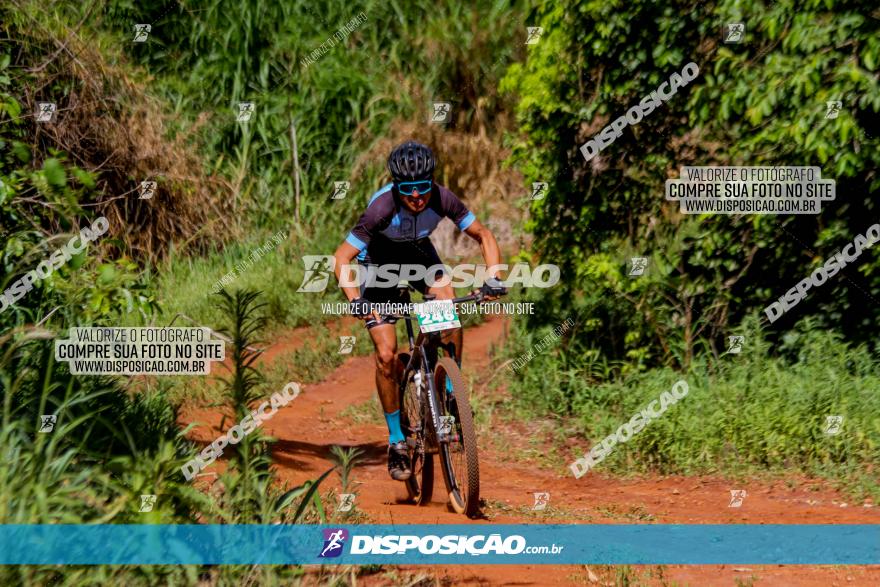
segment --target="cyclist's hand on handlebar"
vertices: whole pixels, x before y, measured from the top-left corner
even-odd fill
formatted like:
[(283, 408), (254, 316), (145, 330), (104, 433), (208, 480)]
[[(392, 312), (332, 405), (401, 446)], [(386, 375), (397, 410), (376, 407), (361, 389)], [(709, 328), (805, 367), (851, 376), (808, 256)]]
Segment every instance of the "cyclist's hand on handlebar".
[(508, 291), (501, 281), (494, 277), (489, 277), (484, 283), (478, 291), (482, 294), (484, 300), (489, 301), (497, 299), (508, 293)]
[(355, 317), (363, 319), (366, 319), (373, 315), (372, 307), (372, 303), (368, 300), (362, 297), (359, 297), (350, 301), (350, 313)]

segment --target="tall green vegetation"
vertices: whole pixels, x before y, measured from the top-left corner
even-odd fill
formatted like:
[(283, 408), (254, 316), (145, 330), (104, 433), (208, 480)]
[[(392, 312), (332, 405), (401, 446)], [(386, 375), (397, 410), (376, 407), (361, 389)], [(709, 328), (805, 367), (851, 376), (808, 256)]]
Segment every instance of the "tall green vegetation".
[[(590, 475), (645, 473), (739, 475), (766, 472), (790, 475), (793, 471), (827, 478), (857, 497), (879, 497), (876, 465), (880, 460), (880, 396), (875, 392), (880, 384), (880, 360), (864, 345), (854, 348), (842, 341), (839, 334), (824, 332), (808, 319), (788, 335), (780, 350), (782, 357), (773, 357), (773, 348), (753, 319), (742, 329), (748, 343), (741, 353), (717, 358), (701, 352), (686, 373), (665, 366), (642, 372), (630, 371), (622, 377), (612, 378), (601, 363), (586, 355), (575, 360), (567, 346), (572, 340), (561, 340), (558, 346), (538, 354), (510, 380), (514, 410), (523, 420), (537, 416), (558, 419), (564, 438), (577, 438), (565, 455), (571, 463), (616, 430), (682, 378), (689, 384), (689, 394), (625, 443), (617, 446), (609, 457), (594, 468)], [(547, 329), (532, 330), (517, 322), (507, 354), (515, 359), (547, 334)], [(828, 417), (842, 416), (840, 430), (829, 428)]]
[[(269, 466), (267, 440), (258, 429), (242, 440), (209, 494), (185, 481), (180, 467), (201, 449), (187, 440), (177, 424), (177, 410), (160, 391), (131, 395), (113, 378), (71, 377), (53, 358), (51, 338), (58, 333), (30, 327), (0, 336), (0, 386), (3, 402), (1, 438), (5, 458), (0, 469), (0, 522), (8, 524), (59, 523), (295, 523), (326, 520), (318, 489), (332, 468), (318, 479), (288, 491), (278, 486)], [(248, 350), (265, 321), (255, 292), (238, 292), (222, 296), (232, 342), (232, 369), (229, 392), (233, 416), (240, 420), (260, 397), (256, 392), (261, 375), (250, 365), (255, 357)], [(97, 569), (97, 576), (148, 585), (167, 575), (194, 582), (194, 568), (121, 567)], [(53, 568), (3, 567), (4, 583), (40, 584), (63, 575)], [(255, 572), (269, 582), (297, 573), (293, 569), (254, 568), (226, 567), (220, 573), (229, 580), (238, 580)], [(151, 512), (139, 512), (142, 495), (156, 495), (156, 502)], [(53, 431), (39, 432), (44, 413), (57, 416)]]
[[(517, 324), (509, 358), (516, 358), (566, 317), (577, 321), (569, 336), (509, 378), (516, 404), (523, 413), (566, 418), (585, 439), (581, 453), (616, 429), (681, 376), (691, 383), (690, 395), (600, 465), (600, 471), (725, 472), (795, 469), (853, 484), (857, 493), (876, 492), (880, 439), (875, 388), (880, 364), (874, 326), (880, 316), (880, 250), (875, 246), (770, 327), (761, 310), (880, 218), (877, 199), (880, 43), (876, 16), (866, 2), (809, 1), (805, 2), (576, 2), (570, 6), (537, 0), (532, 12), (545, 32), (524, 63), (512, 66), (501, 88), (515, 98), (519, 132), (514, 138), (516, 160), (530, 180), (549, 182), (548, 198), (533, 204), (531, 225), (541, 255), (563, 265), (564, 284), (544, 295), (536, 316)], [(816, 166), (837, 183), (837, 200), (824, 204), (821, 216), (683, 216), (664, 196), (664, 182), (685, 165)], [(578, 148), (692, 61), (699, 65), (700, 75), (587, 163)], [(743, 21), (746, 31), (742, 45), (722, 43), (723, 25)], [(633, 279), (624, 272), (629, 257), (648, 257), (646, 275)], [(826, 417), (844, 415), (841, 435), (824, 434)], [(725, 353), (729, 335), (745, 335), (742, 354)], [(843, 110), (837, 119), (825, 119), (826, 100), (842, 100)]]
[[(501, 85), (519, 99), (516, 110), (522, 133), (517, 139), (517, 159), (530, 180), (549, 182), (549, 197), (534, 204), (532, 227), (544, 256), (562, 264), (570, 277), (549, 303), (561, 319), (573, 307), (587, 315), (578, 339), (610, 360), (623, 360), (639, 366), (689, 364), (703, 345), (717, 352), (740, 322), (784, 293), (832, 253), (880, 219), (876, 198), (880, 185), (877, 129), (880, 113), (878, 24), (869, 3), (828, 1), (790, 2), (590, 2), (586, 0), (569, 5), (537, 1), (533, 9), (545, 32), (524, 63), (514, 65)], [(664, 201), (664, 182), (685, 165), (815, 165), (837, 183), (837, 200), (825, 203), (821, 216), (681, 216), (677, 203)], [(875, 247), (772, 326), (782, 332), (804, 316), (815, 316), (817, 327), (839, 329), (848, 339), (876, 344), (872, 326), (880, 317), (880, 251)], [(639, 122), (587, 164), (577, 148), (691, 61), (700, 65), (699, 77)], [(743, 44), (722, 44), (722, 28), (729, 22), (745, 22), (746, 32)], [(630, 279), (623, 274), (626, 258), (649, 257), (646, 278)], [(841, 99), (844, 108), (837, 119), (825, 119), (826, 100)]]
[[(395, 118), (427, 122), (430, 100), (447, 96), (463, 116), (455, 121), (458, 126), (485, 124), (498, 107), (494, 85), (507, 62), (497, 60), (499, 53), (517, 45), (523, 29), (512, 1), (483, 2), (467, 7), (454, 2), (344, 2), (335, 0), (321, 4), (259, 1), (230, 4), (209, 0), (169, 8), (166, 2), (111, 1), (101, 15), (103, 30), (130, 30), (133, 22), (154, 22), (148, 43), (127, 45), (129, 57), (156, 75), (153, 91), (165, 96), (186, 123), (205, 120), (199, 130), (211, 167), (228, 176), (233, 188), (232, 198), (253, 213), (248, 224), (288, 225), (305, 235), (324, 227), (339, 227), (354, 218), (383, 173), (381, 166), (370, 165), (354, 178), (350, 173), (359, 154), (385, 135)], [(351, 193), (359, 196), (331, 202), (334, 181), (353, 179)], [(254, 101), (256, 114), (249, 123), (236, 122), (239, 101)], [(335, 32), (361, 13), (367, 19), (344, 39), (334, 39)], [(336, 44), (309, 65), (303, 59), (330, 39)], [(295, 169), (290, 126), (295, 125), (299, 167)], [(300, 181), (301, 211), (296, 219), (296, 175)]]
[[(578, 319), (574, 331), (561, 345), (538, 356), (511, 382), (516, 409), (563, 419), (574, 433), (599, 441), (682, 375), (692, 384), (688, 398), (600, 465), (610, 471), (648, 470), (702, 472), (796, 469), (852, 482), (857, 491), (871, 491), (880, 455), (874, 327), (880, 314), (880, 269), (876, 247), (769, 329), (758, 329), (760, 309), (810, 272), (824, 257), (877, 220), (880, 35), (865, 2), (651, 2), (534, 1), (526, 11), (518, 1), (451, 2), (362, 0), (356, 3), (168, 1), (43, 4), (26, 0), (0, 6), (0, 289), (4, 289), (99, 214), (111, 219), (111, 234), (73, 259), (0, 316), (0, 391), (2, 395), (0, 522), (254, 523), (326, 521), (319, 478), (294, 489), (278, 488), (268, 464), (269, 441), (257, 431), (240, 443), (211, 494), (181, 481), (180, 466), (199, 451), (179, 426), (167, 383), (137, 394), (115, 379), (72, 376), (53, 360), (51, 338), (77, 325), (164, 324), (179, 313), (225, 331), (233, 341), (233, 372), (227, 389), (230, 419), (239, 421), (254, 400), (259, 380), (249, 348), (265, 327), (306, 323), (317, 317), (320, 296), (297, 297), (301, 255), (332, 251), (384, 175), (374, 149), (426, 122), (432, 99), (452, 100), (456, 116), (448, 130), (478, 133), (505, 128), (506, 108), (513, 103), (519, 127), (508, 139), (527, 180), (549, 182), (548, 198), (532, 205), (535, 254), (563, 266), (563, 285), (546, 293), (535, 317), (513, 324), (511, 358), (568, 316)], [(663, 181), (684, 165), (816, 165), (837, 182), (837, 198), (820, 216), (683, 217), (663, 197)], [(65, 570), (70, 584), (87, 575), (104, 583), (277, 582), (298, 575), (298, 570), (153, 568)], [(700, 65), (700, 77), (586, 164), (577, 148), (691, 59)], [(283, 228), (290, 237), (212, 302), (212, 286), (270, 233)], [(294, 372), (311, 379), (333, 363), (320, 346), (297, 351)], [(43, 584), (66, 578), (56, 569), (5, 568), (2, 582)], [(302, 60), (360, 12), (367, 21), (306, 68)], [(722, 45), (721, 27), (736, 20), (747, 23), (743, 45)], [(37, 101), (58, 103), (58, 123), (40, 126), (32, 116)], [(627, 257), (649, 256), (647, 276), (631, 280), (622, 273)], [(727, 334), (746, 334), (744, 354), (721, 356)], [(154, 177), (160, 188), (152, 201), (136, 200), (138, 182)], [(826, 436), (822, 427), (828, 415), (844, 415), (842, 435)], [(334, 181), (352, 180), (348, 199), (330, 200)], [(132, 43), (134, 23), (152, 23), (147, 43)], [(524, 46), (526, 24), (545, 28), (539, 44)], [(59, 415), (52, 435), (37, 432), (42, 414)], [(141, 493), (159, 496), (153, 513), (137, 512)], [(826, 99), (845, 103), (838, 119), (824, 120)], [(238, 102), (255, 102), (252, 120), (237, 122)], [(353, 455), (340, 456), (346, 486)]]
[[(184, 482), (179, 467), (199, 451), (179, 425), (172, 379), (137, 388), (124, 379), (73, 376), (54, 360), (52, 340), (73, 326), (165, 324), (181, 312), (230, 334), (234, 369), (228, 386), (231, 418), (239, 418), (253, 400), (259, 381), (249, 349), (263, 327), (301, 322), (318, 313), (316, 301), (291, 303), (302, 269), (291, 270), (292, 258), (333, 248), (379, 181), (382, 166), (357, 157), (388, 133), (393, 121), (426, 118), (431, 98), (451, 97), (466, 85), (453, 128), (485, 127), (500, 107), (493, 86), (508, 62), (494, 53), (519, 34), (512, 2), (484, 2), (474, 8), (426, 2), (332, 2), (319, 9), (306, 3), (137, 2), (67, 3), (46, 4), (25, 0), (0, 5), (0, 284), (5, 289), (98, 215), (110, 219), (111, 232), (51, 275), (0, 315), (0, 388), (3, 416), (0, 444), (6, 457), (0, 468), (0, 522), (7, 523), (253, 523), (326, 521), (319, 478), (284, 492), (268, 466), (268, 440), (256, 431), (237, 447), (226, 469), (209, 491)], [(77, 569), (19, 567), (2, 569), (3, 583), (41, 584), (90, 580), (110, 584), (289, 582), (298, 569), (125, 567)], [(224, 303), (212, 308), (211, 288), (251, 246), (279, 228), (290, 234), (274, 257), (260, 261), (220, 296)], [(303, 68), (301, 59), (362, 11), (368, 20), (312, 66)], [(50, 124), (37, 123), (33, 114), (39, 101), (55, 102), (59, 110)], [(352, 197), (331, 203), (332, 181), (352, 179)], [(235, 121), (240, 101), (255, 101), (257, 111), (250, 122)], [(151, 178), (159, 185), (152, 200), (137, 199), (138, 184)], [(134, 23), (152, 23), (147, 43), (132, 43)], [(58, 415), (52, 434), (37, 432), (42, 414)], [(142, 494), (158, 496), (153, 512), (138, 512)], [(257, 284), (274, 286), (266, 297), (243, 291)], [(297, 136), (298, 166), (294, 164), (291, 127)]]
[[(295, 294), (303, 275), (301, 255), (331, 253), (361, 211), (367, 197), (382, 184), (387, 143), (426, 129), (432, 99), (452, 100), (457, 117), (447, 128), (456, 131), (495, 131), (503, 108), (495, 87), (507, 65), (523, 54), (525, 28), (516, 2), (498, 1), (466, 6), (453, 2), (419, 2), (327, 2), (319, 8), (308, 3), (246, 2), (233, 5), (201, 0), (184, 8), (161, 2), (110, 2), (88, 22), (106, 34), (133, 34), (133, 22), (151, 22), (153, 27), (147, 43), (122, 43), (127, 58), (152, 75), (147, 90), (173, 109), (173, 119), (195, 139), (211, 178), (223, 186), (222, 197), (234, 204), (235, 212), (227, 215), (248, 238), (236, 241), (210, 223), (203, 228), (222, 252), (194, 259), (189, 248), (157, 266), (157, 287), (166, 299), (166, 315), (170, 319), (179, 311), (201, 322), (215, 319), (205, 294), (251, 245), (275, 229), (289, 230), (290, 240), (239, 280), (237, 286), (264, 289), (275, 325), (300, 325), (319, 316), (318, 297)], [(367, 19), (344, 39), (335, 40), (334, 33), (360, 13)], [(256, 112), (250, 122), (237, 122), (238, 103), (253, 101)], [(334, 181), (352, 181), (347, 199), (331, 200)], [(337, 44), (309, 65), (303, 59), (330, 38)], [(329, 291), (323, 301), (340, 300), (336, 291)], [(294, 157), (292, 126), (295, 130), (297, 152)], [(468, 155), (454, 153), (460, 161)], [(459, 181), (451, 175), (443, 181)]]

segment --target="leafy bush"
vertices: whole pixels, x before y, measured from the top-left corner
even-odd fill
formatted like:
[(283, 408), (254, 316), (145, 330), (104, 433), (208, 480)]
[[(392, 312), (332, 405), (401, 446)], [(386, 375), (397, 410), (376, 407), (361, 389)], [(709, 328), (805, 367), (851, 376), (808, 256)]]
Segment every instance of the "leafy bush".
[[(501, 87), (516, 97), (521, 133), (515, 139), (515, 159), (529, 180), (549, 182), (548, 197), (531, 205), (537, 248), (573, 277), (565, 282), (562, 313), (584, 310), (595, 319), (578, 333), (607, 359), (635, 361), (644, 365), (689, 365), (703, 339), (713, 348), (745, 317), (775, 300), (833, 252), (879, 220), (876, 202), (880, 153), (876, 129), (880, 107), (877, 69), (880, 57), (876, 22), (859, 2), (778, 2), (771, 4), (722, 0), (705, 3), (591, 2), (584, 0), (571, 5), (537, 1), (534, 9), (545, 32), (524, 63), (512, 65)], [(684, 165), (815, 165), (837, 183), (837, 201), (827, 202), (821, 216), (681, 216), (675, 203), (664, 201), (664, 182)], [(814, 315), (823, 327), (840, 329), (848, 339), (876, 344), (871, 327), (880, 317), (880, 252), (874, 247), (849, 269), (772, 326), (781, 332), (803, 316)], [(620, 137), (587, 164), (577, 148), (692, 60), (700, 66), (700, 76), (634, 126), (628, 126)], [(648, 279), (630, 280), (623, 275), (625, 260), (633, 256), (649, 257)], [(720, 39), (723, 24), (746, 22), (744, 43), (726, 46)], [(846, 113), (825, 121), (826, 99), (842, 99)]]
[[(523, 419), (535, 414), (562, 418), (571, 432), (587, 440), (572, 461), (626, 422), (681, 378), (689, 383), (689, 394), (623, 445), (619, 445), (593, 472), (724, 473), (797, 470), (809, 474), (825, 476), (851, 487), (856, 494), (878, 496), (876, 463), (880, 460), (880, 398), (875, 391), (880, 385), (880, 360), (863, 345), (855, 347), (843, 341), (841, 335), (816, 328), (814, 321), (804, 320), (786, 340), (781, 351), (788, 358), (773, 358), (767, 341), (753, 316), (740, 330), (746, 339), (742, 354), (728, 354), (718, 359), (702, 354), (685, 374), (664, 367), (610, 379), (592, 360), (568, 346), (573, 340), (563, 338), (557, 346), (537, 355), (509, 380), (515, 405)], [(513, 336), (520, 344), (509, 351), (515, 359), (547, 332), (521, 331)], [(826, 435), (827, 416), (844, 416), (840, 434)]]

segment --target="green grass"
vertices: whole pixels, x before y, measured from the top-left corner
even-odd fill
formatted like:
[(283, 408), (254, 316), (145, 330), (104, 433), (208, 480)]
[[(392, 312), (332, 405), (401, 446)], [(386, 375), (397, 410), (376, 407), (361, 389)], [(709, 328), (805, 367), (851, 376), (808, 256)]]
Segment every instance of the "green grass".
[(575, 522), (590, 522), (596, 519), (584, 511), (573, 511), (548, 504), (543, 510), (534, 510), (532, 505), (513, 505), (495, 500), (485, 500), (482, 511), (490, 521), (496, 518), (501, 514), (514, 515), (528, 518), (529, 523), (552, 523), (556, 521), (568, 523)]
[(596, 507), (596, 511), (608, 517), (623, 521), (632, 522), (652, 522), (656, 520), (655, 516), (647, 511), (641, 506), (630, 506), (627, 510), (615, 504)]
[[(155, 283), (158, 301), (163, 311), (156, 322), (163, 325), (169, 323), (180, 313), (202, 325), (213, 327), (218, 324), (221, 316), (215, 305), (218, 282), (228, 275), (234, 279), (224, 287), (228, 291), (239, 289), (251, 289), (263, 292), (269, 318), (266, 337), (283, 329), (322, 322), (326, 319), (321, 312), (320, 303), (344, 301), (344, 297), (335, 286), (335, 280), (331, 277), (332, 287), (321, 293), (298, 293), (304, 274), (303, 254), (331, 254), (338, 243), (327, 238), (297, 240), (296, 236), (282, 240), (280, 244), (250, 264), (242, 264), (254, 250), (270, 241), (271, 233), (262, 233), (243, 242), (230, 245), (223, 250), (203, 257), (171, 256), (156, 272)], [(174, 324), (188, 325), (189, 321), (179, 316)]]
[[(186, 133), (204, 165), (197, 175), (215, 179), (223, 197), (232, 201), (230, 224), (239, 231), (235, 238), (207, 224), (198, 230), (221, 249), (199, 257), (181, 226), (186, 198), (170, 199), (172, 205), (117, 202), (125, 230), (155, 237), (158, 265), (134, 247), (123, 264), (109, 248), (100, 271), (89, 265), (66, 289), (43, 299), (31, 294), (25, 322), (34, 323), (58, 306), (63, 309), (43, 326), (57, 330), (87, 324), (204, 325), (218, 330), (226, 321), (213, 294), (217, 282), (229, 274), (228, 290), (262, 290), (269, 321), (254, 347), (267, 345), (281, 330), (312, 325), (302, 348), (263, 367), (267, 379), (239, 398), (239, 409), (253, 397), (269, 395), (291, 379), (306, 383), (321, 380), (349, 356), (338, 354), (338, 333), (325, 329), (319, 303), (345, 300), (333, 282), (324, 294), (298, 294), (304, 271), (302, 255), (333, 253), (383, 174), (381, 160), (356, 165), (356, 159), (387, 135), (392, 122), (422, 116), (428, 99), (471, 79), (485, 115), (497, 111), (494, 86), (502, 72), (495, 52), (517, 34), (504, 24), (520, 13), (505, 3), (483, 4), (476, 13), (456, 5), (437, 11), (433, 3), (328, 2), (319, 9), (287, 3), (247, 2), (228, 7), (211, 0), (183, 9), (163, 2), (111, 3), (97, 9), (72, 4), (55, 12), (29, 1), (2, 12), (4, 37), (16, 69), (67, 68), (83, 78), (149, 80), (149, 100), (169, 119), (168, 131)], [(179, 467), (199, 449), (184, 439), (174, 411), (183, 401), (218, 402), (224, 386), (207, 378), (172, 378), (143, 381), (73, 377), (51, 360), (51, 344), (42, 341), (27, 349), (11, 349), (16, 340), (0, 338), (0, 380), (4, 402), (0, 444), (6, 458), (0, 469), (0, 517), (4, 523), (175, 522), (274, 522), (275, 484), (252, 471), (222, 476), (225, 492), (209, 494), (181, 481)], [(0, 569), (0, 584), (128, 584), (291, 584), (303, 571), (292, 567), (231, 565), (220, 568), (151, 566), (137, 567), (11, 567)], [(89, 202), (92, 194), (61, 190), (57, 174), (53, 190), (43, 181), (37, 209), (45, 209), (51, 222), (40, 223), (16, 198), (6, 198), (3, 219), (26, 218), (25, 227), (68, 223), (63, 202)], [(299, 59), (363, 8), (369, 22), (305, 73), (299, 70)], [(293, 167), (287, 129), (295, 119), (299, 146), (302, 222), (294, 222)], [(119, 44), (120, 33), (140, 19), (155, 23), (149, 45)], [(106, 153), (79, 149), (65, 156), (106, 179)], [(125, 98), (109, 91), (100, 95), (99, 116), (141, 112)], [(78, 87), (37, 83), (20, 93), (60, 98), (81, 93)], [(246, 267), (238, 264), (280, 229), (291, 236)], [(236, 101), (254, 99), (259, 113), (251, 124), (239, 125), (231, 114)], [(35, 434), (36, 415), (57, 410), (60, 415), (55, 434)], [(351, 179), (352, 196), (331, 206), (327, 198), (333, 180)], [(14, 136), (25, 141), (22, 151), (50, 156), (40, 135)], [(139, 493), (154, 493), (160, 497), (151, 516), (136, 512)], [(67, 58), (82, 43), (105, 57), (104, 63)], [(357, 324), (357, 354), (372, 350), (365, 328)], [(145, 291), (130, 289), (139, 269), (145, 272)], [(114, 170), (127, 181), (141, 177), (137, 168)], [(155, 217), (168, 231), (154, 234), (146, 216)], [(321, 522), (318, 511), (307, 510), (304, 522)], [(40, 179), (29, 161), (15, 165)], [(172, 150), (156, 136), (156, 152)], [(151, 315), (153, 297), (159, 303), (159, 315)], [(419, 80), (415, 92), (407, 91), (412, 79)], [(473, 27), (474, 17), (489, 26)], [(143, 134), (136, 123), (130, 134)]]
[[(175, 325), (202, 325), (215, 328), (222, 316), (216, 308), (216, 290), (223, 284), (218, 284), (226, 275), (233, 279), (225, 285), (225, 290), (249, 289), (262, 291), (269, 318), (265, 338), (270, 340), (282, 332), (292, 328), (334, 322), (339, 316), (323, 314), (321, 303), (341, 303), (347, 300), (331, 275), (326, 290), (318, 293), (298, 292), (303, 280), (304, 270), (303, 255), (331, 254), (345, 235), (340, 229), (337, 242), (331, 235), (320, 239), (282, 240), (280, 244), (248, 266), (247, 260), (252, 251), (269, 242), (272, 233), (264, 233), (202, 257), (172, 256), (157, 270), (154, 284), (161, 311), (156, 320), (156, 325), (168, 325), (173, 319)], [(464, 328), (477, 326), (485, 321), (485, 316), (480, 314), (461, 314), (460, 319)], [(358, 346), (370, 337), (363, 326), (349, 333), (358, 337)], [(397, 328), (400, 350), (406, 347), (405, 327), (400, 321)], [(468, 295), (469, 291), (461, 289), (455, 293), (459, 296)], [(356, 349), (355, 354), (364, 354)]]
[[(659, 472), (666, 474), (748, 474), (766, 471), (781, 475), (794, 471), (835, 480), (840, 487), (857, 497), (879, 497), (877, 464), (880, 460), (880, 361), (864, 347), (850, 347), (829, 331), (808, 330), (792, 333), (785, 347), (776, 350), (787, 358), (774, 356), (756, 329), (747, 334), (747, 345), (741, 355), (723, 355), (719, 361), (700, 359), (686, 375), (662, 368), (610, 381), (596, 381), (574, 357), (568, 357), (564, 342), (538, 355), (515, 375), (506, 372), (513, 402), (511, 407), (520, 419), (554, 415), (562, 418), (562, 427), (583, 438), (583, 450), (570, 456), (570, 463), (666, 391), (680, 378), (689, 383), (689, 394), (626, 443), (615, 447), (611, 454), (595, 468), (603, 473)], [(510, 357), (517, 356), (546, 333), (526, 331), (514, 328), (514, 343), (507, 352)], [(838, 435), (825, 434), (826, 416), (843, 415), (843, 427)]]
[(382, 409), (378, 399), (378, 396), (374, 395), (367, 401), (356, 404), (352, 404), (348, 406), (339, 413), (339, 416), (349, 420), (356, 424), (370, 423), (379, 425), (385, 423), (384, 419), (381, 415)]
[[(306, 342), (297, 349), (279, 354), (269, 362), (259, 364), (259, 369), (263, 376), (257, 387), (261, 395), (267, 398), (290, 382), (305, 384), (322, 382), (349, 357), (373, 353), (373, 347), (365, 328), (358, 324), (333, 332), (325, 325), (320, 324), (298, 333), (299, 337)], [(186, 377), (182, 376), (166, 377), (149, 382), (135, 382), (132, 389), (159, 389), (175, 407), (183, 404), (207, 406), (223, 402), (222, 383), (231, 374), (223, 365), (215, 364), (209, 377)], [(339, 353), (341, 335), (352, 335), (356, 337), (355, 347), (350, 354)]]
[(585, 568), (588, 577), (576, 575), (572, 577), (581, 581), (603, 585), (613, 585), (617, 587), (633, 587), (645, 585), (654, 585), (662, 587), (678, 587), (683, 585), (677, 582), (669, 582), (665, 575), (664, 565), (592, 565)]
[[(195, 523), (268, 523), (278, 520), (289, 523), (326, 521), (309, 508), (301, 521), (278, 509), (277, 501), (281, 491), (269, 474), (257, 474), (258, 461), (250, 458), (245, 465), (233, 461), (221, 477), (224, 492), (205, 493), (184, 480), (179, 467), (199, 451), (196, 445), (187, 442), (176, 424), (177, 412), (167, 393), (167, 383), (129, 395), (114, 378), (71, 378), (64, 367), (52, 361), (48, 343), (30, 333), (21, 339), (0, 338), (0, 378), (4, 391), (0, 441), (5, 457), (0, 465), (0, 520), (4, 523)], [(0, 568), (1, 584), (43, 585), (48, 584), (78, 585), (88, 583), (139, 585), (198, 583), (200, 574), (212, 572), (216, 582), (240, 584), (248, 577), (260, 584), (289, 584), (302, 571), (289, 567), (227, 566), (217, 571), (193, 566), (106, 566), (57, 568), (49, 566), (11, 566)], [(36, 433), (37, 414), (58, 413), (55, 429), (49, 433)], [(155, 494), (158, 499), (152, 512), (138, 513), (139, 495)], [(248, 440), (261, 442), (256, 432)]]
[[(317, 383), (326, 379), (349, 357), (371, 353), (374, 349), (365, 328), (356, 323), (353, 327), (334, 333), (324, 325), (312, 327), (303, 333), (304, 344), (299, 348), (279, 355), (264, 369), (270, 387), (282, 385), (292, 380), (301, 383)], [(356, 336), (355, 346), (351, 353), (346, 354), (340, 353), (340, 338), (344, 335)]]

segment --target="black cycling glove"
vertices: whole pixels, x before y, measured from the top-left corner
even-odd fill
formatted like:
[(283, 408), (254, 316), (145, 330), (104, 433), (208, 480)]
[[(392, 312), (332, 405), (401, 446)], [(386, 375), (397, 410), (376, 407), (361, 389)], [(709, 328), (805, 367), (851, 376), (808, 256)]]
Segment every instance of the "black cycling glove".
[(507, 290), (501, 281), (494, 277), (489, 277), (480, 288), (482, 295), (487, 296), (501, 296), (507, 294)]
[(369, 316), (372, 312), (372, 303), (365, 298), (360, 297), (350, 301), (350, 312), (354, 317), (363, 318)]

